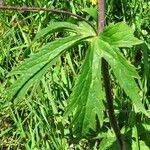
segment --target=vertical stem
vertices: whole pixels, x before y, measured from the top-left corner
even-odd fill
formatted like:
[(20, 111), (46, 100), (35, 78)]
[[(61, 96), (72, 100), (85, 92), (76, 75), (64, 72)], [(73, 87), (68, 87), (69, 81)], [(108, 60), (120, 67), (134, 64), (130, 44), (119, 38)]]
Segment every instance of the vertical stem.
[(112, 127), (118, 140), (119, 146), (120, 146), (120, 150), (126, 150), (125, 145), (125, 143), (120, 131), (119, 126), (116, 119), (114, 109), (113, 102), (113, 98), (112, 94), (111, 85), (109, 73), (108, 64), (105, 59), (102, 58), (102, 66), (103, 76), (105, 88), (106, 97), (108, 110), (109, 119)]
[(104, 26), (104, 0), (98, 0), (98, 30), (99, 34), (101, 32), (103, 32)]
[(0, 5), (3, 5), (4, 4), (3, 0), (0, 0)]
[[(115, 115), (113, 103), (113, 98), (111, 86), (111, 82), (109, 74), (109, 67), (107, 62), (103, 57), (102, 59), (102, 68), (104, 83), (106, 96), (108, 111), (109, 119), (112, 127), (118, 140), (119, 146), (120, 146), (120, 150), (126, 150), (125, 143), (125, 142), (121, 134), (118, 123), (117, 122)], [(104, 2), (106, 1), (102, 0), (98, 0), (98, 33), (103, 32), (104, 26)]]

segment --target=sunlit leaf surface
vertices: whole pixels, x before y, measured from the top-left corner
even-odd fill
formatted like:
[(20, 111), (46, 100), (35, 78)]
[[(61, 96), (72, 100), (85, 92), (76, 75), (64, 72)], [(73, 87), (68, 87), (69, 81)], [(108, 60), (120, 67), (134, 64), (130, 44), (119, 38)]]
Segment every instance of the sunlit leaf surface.
[(114, 24), (116, 25), (112, 24), (104, 29), (104, 30), (103, 34), (102, 32), (100, 38), (106, 42), (108, 42), (111, 46), (122, 47), (132, 47), (134, 45), (140, 44), (144, 42), (134, 37), (132, 29), (127, 25), (125, 23), (121, 22), (120, 23)]
[(89, 132), (89, 128), (95, 130), (96, 128), (96, 116), (97, 114), (100, 123), (102, 124), (103, 120), (103, 109), (104, 111), (103, 100), (102, 84), (101, 77), (101, 58), (98, 51), (98, 46), (97, 42), (94, 42), (94, 38), (93, 42), (87, 52), (87, 54), (78, 78), (72, 94), (69, 99), (69, 104), (66, 111), (65, 116), (69, 115), (71, 111), (75, 110), (73, 119), (72, 123), (77, 133), (80, 134), (84, 135)]

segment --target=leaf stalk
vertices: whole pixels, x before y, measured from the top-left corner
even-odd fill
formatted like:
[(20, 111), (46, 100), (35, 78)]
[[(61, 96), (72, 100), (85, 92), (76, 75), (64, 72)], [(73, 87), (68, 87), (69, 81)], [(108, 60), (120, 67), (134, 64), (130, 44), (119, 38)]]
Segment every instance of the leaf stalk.
[(35, 7), (31, 7), (23, 6), (24, 7), (16, 6), (8, 6), (0, 5), (0, 10), (11, 10), (26, 11), (45, 11), (57, 14), (64, 14), (75, 17), (86, 22), (87, 23), (92, 27), (96, 34), (97, 36), (98, 34), (98, 33), (93, 25), (94, 24), (92, 24), (87, 20), (83, 17), (81, 16), (68, 11), (56, 9), (44, 8)]

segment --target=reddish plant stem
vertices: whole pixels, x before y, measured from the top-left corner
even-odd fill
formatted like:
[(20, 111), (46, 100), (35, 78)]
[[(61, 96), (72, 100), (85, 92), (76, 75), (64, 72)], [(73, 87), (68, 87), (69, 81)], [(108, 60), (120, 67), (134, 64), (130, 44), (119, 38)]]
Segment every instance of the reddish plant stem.
[[(119, 146), (120, 146), (120, 150), (126, 150), (125, 143), (120, 131), (119, 126), (116, 119), (114, 110), (113, 101), (112, 89), (111, 84), (111, 80), (109, 74), (109, 66), (107, 62), (103, 57), (102, 60), (102, 68), (104, 83), (106, 96), (108, 111), (109, 119), (112, 127), (118, 140)], [(98, 0), (98, 31), (99, 33), (103, 32), (104, 26), (104, 0)]]
[(108, 110), (109, 119), (112, 127), (114, 131), (118, 141), (120, 148), (120, 150), (126, 150), (125, 146), (125, 142), (121, 134), (118, 123), (117, 122), (115, 115), (113, 103), (113, 98), (112, 94), (111, 85), (109, 73), (109, 69), (108, 69), (109, 67), (107, 62), (103, 57), (102, 60), (102, 66), (103, 76), (105, 88), (106, 97)]
[(84, 21), (90, 25), (93, 29), (95, 31), (96, 35), (98, 34), (94, 26), (88, 21), (83, 17), (79, 15), (72, 13), (68, 11), (55, 9), (45, 8), (32, 7), (22, 6), (24, 7), (16, 6), (6, 6), (0, 5), (0, 10), (11, 10), (26, 11), (46, 11), (51, 12), (57, 14), (65, 14), (71, 16), (73, 16), (79, 19)]
[(103, 32), (104, 26), (104, 0), (99, 0), (98, 3), (98, 30), (99, 34), (101, 32)]

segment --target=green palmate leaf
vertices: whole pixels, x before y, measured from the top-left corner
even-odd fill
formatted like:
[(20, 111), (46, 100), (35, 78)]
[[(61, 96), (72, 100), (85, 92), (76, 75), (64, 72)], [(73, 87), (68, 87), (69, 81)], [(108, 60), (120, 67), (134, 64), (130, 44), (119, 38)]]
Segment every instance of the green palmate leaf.
[[(43, 29), (37, 33), (33, 41), (35, 41), (39, 39), (48, 34), (55, 32), (62, 31), (62, 29), (65, 30), (69, 30), (67, 31), (73, 32), (79, 34), (90, 36), (96, 35), (95, 34), (95, 33), (91, 27), (86, 23), (84, 22), (80, 22), (79, 26), (68, 22), (52, 22), (49, 26)], [(87, 31), (88, 29), (88, 33)]]
[(121, 22), (122, 23), (118, 23), (114, 25), (115, 24), (112, 24), (109, 26), (105, 28), (103, 33), (101, 33), (100, 38), (103, 40), (107, 42), (112, 46), (121, 47), (132, 47), (134, 45), (143, 43), (144, 42), (134, 37), (132, 29), (127, 25), (125, 23)]
[(8, 90), (8, 98), (9, 100), (17, 98), (16, 99), (22, 98), (26, 93), (29, 88), (40, 79), (44, 75), (55, 60), (64, 50), (70, 47), (76, 43), (77, 42), (84, 38), (83, 36), (79, 35), (74, 35), (76, 36), (72, 36), (54, 41), (44, 47), (37, 53), (33, 55), (23, 63), (19, 66), (14, 69), (9, 75), (20, 74), (22, 75), (18, 78), (18, 79)]
[(127, 95), (132, 100), (133, 104), (138, 112), (142, 112), (146, 115), (149, 116), (148, 112), (145, 109), (142, 103), (141, 98), (139, 94), (140, 89), (139, 88), (136, 82), (135, 83), (135, 78), (138, 79), (140, 78), (137, 73), (135, 69), (121, 54), (118, 50), (116, 50), (107, 43), (101, 40), (99, 40), (99, 49), (104, 57), (111, 67), (113, 71), (115, 76), (119, 82), (121, 87), (122, 87)]
[(101, 80), (101, 65), (100, 56), (97, 50), (99, 48), (98, 47), (97, 43), (93, 42), (88, 50), (85, 60), (75, 86), (73, 90), (73, 92), (69, 99), (69, 104), (65, 113), (65, 117), (67, 117), (70, 113), (74, 111), (74, 116), (72, 122), (73, 127), (74, 125), (74, 130), (80, 134), (84, 135), (89, 132), (89, 128), (95, 130), (96, 128), (96, 114), (98, 118), (101, 124), (102, 124), (103, 120), (103, 112), (104, 108), (102, 99), (103, 99), (102, 85)]

